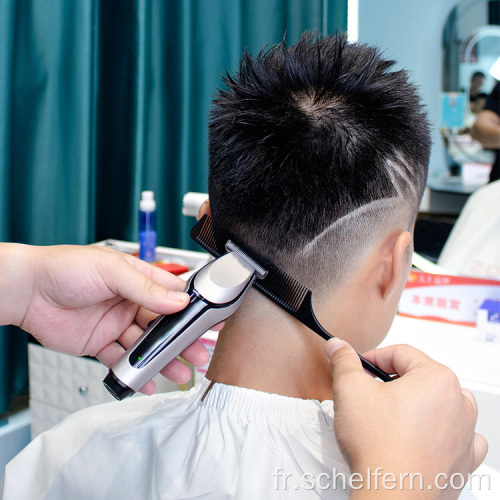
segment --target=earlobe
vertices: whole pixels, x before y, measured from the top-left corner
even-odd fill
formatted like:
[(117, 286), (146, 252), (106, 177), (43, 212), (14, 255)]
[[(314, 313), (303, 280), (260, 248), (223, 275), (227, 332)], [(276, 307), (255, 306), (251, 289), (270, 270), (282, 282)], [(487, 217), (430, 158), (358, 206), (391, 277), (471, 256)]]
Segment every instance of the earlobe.
[(211, 211), (209, 199), (207, 199), (207, 200), (203, 202), (199, 209), (198, 214), (198, 220), (200, 219), (206, 214), (210, 216), (211, 216)]
[(396, 237), (392, 239), (383, 263), (384, 267), (383, 278), (384, 282), (381, 290), (382, 292), (382, 299), (385, 300), (389, 299), (398, 288), (401, 281), (403, 272), (406, 268), (406, 251), (409, 245), (412, 237), (408, 231), (402, 232)]

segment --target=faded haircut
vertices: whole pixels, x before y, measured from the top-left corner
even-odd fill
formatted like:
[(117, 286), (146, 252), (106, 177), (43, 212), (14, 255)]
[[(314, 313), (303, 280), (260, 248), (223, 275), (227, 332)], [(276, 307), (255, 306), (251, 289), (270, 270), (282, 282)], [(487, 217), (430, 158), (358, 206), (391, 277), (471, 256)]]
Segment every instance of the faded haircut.
[(304, 34), (298, 44), (288, 47), (284, 42), (260, 53), (255, 58), (245, 51), (237, 73), (223, 77), (225, 86), (214, 99), (209, 128), (209, 193), (214, 223), (226, 229), (311, 289), (316, 290), (340, 284), (373, 243), (383, 236), (384, 229), (398, 223), (408, 229), (412, 229), (426, 182), (431, 140), (428, 122), (415, 88), (409, 81), (406, 71), (390, 71), (395, 61), (384, 60), (376, 48), (348, 42), (343, 34), (321, 38), (317, 33)]

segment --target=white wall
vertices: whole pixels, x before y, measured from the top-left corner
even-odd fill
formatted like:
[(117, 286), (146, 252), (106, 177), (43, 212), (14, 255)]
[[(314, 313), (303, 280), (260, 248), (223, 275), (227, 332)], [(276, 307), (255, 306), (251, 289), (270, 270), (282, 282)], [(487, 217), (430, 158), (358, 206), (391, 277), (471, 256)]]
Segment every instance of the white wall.
[(445, 173), (446, 169), (444, 148), (439, 132), (440, 108), (440, 97), (442, 77), (442, 36), (443, 28), (449, 13), (458, 0), (359, 0), (359, 42), (378, 46), (385, 51), (385, 55), (398, 60), (398, 67), (411, 71), (412, 79), (419, 87), (424, 102), (427, 106), (433, 129), (433, 147), (430, 164), (430, 174), (434, 176)]

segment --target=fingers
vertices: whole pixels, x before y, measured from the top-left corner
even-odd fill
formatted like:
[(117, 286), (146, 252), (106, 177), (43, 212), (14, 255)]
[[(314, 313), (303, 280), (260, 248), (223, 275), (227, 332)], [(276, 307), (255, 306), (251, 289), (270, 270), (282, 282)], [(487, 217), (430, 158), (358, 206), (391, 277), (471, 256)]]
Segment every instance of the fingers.
[(157, 318), (158, 314), (152, 312), (142, 307), (140, 307), (137, 312), (135, 319), (135, 322), (144, 330), (146, 329), (150, 322)]
[(181, 353), (182, 358), (195, 366), (203, 366), (210, 361), (210, 354), (205, 346), (201, 341), (197, 340)]
[(209, 199), (203, 202), (203, 203), (200, 207), (198, 213), (198, 220), (200, 219), (206, 214), (209, 216), (211, 216), (211, 211), (209, 201)]
[[(473, 444), (474, 457), (473, 458), (473, 470), (475, 470), (484, 460), (488, 451), (488, 443), (485, 437), (478, 433), (474, 433)], [(478, 412), (478, 408), (476, 400), (474, 396), (470, 391), (466, 389), (462, 389), (462, 392), (467, 401), (469, 402), (472, 409), (473, 415), (474, 429), (477, 423)]]
[(225, 324), (225, 322), (222, 322), (210, 328), (211, 331), (220, 331), (224, 328)]
[(178, 384), (182, 384), (187, 383), (190, 379), (192, 374), (191, 370), (188, 366), (178, 359), (174, 359), (160, 371), (163, 376), (174, 382)]
[(347, 343), (337, 338), (332, 338), (326, 343), (325, 348), (326, 353), (330, 368), (334, 376), (334, 385), (336, 380), (342, 375), (348, 376), (357, 373), (364, 373), (359, 357), (355, 350)]
[(152, 380), (149, 381), (138, 391), (146, 395), (152, 395), (156, 393), (156, 383)]
[(473, 470), (477, 469), (484, 460), (488, 451), (488, 443), (485, 437), (480, 434), (476, 433), (475, 432), (473, 445), (474, 447), (474, 455)]
[(470, 391), (466, 389), (462, 389), (462, 392), (465, 397), (470, 403), (471, 404), (474, 418), (474, 426), (476, 425), (477, 421), (478, 413), (478, 409), (476, 401), (474, 396)]
[(422, 352), (417, 349), (407, 345), (396, 345), (373, 350), (363, 354), (365, 358), (387, 373), (394, 374), (401, 376), (417, 368), (421, 368), (431, 364), (434, 365), (438, 364)]
[(109, 367), (126, 351), (116, 342), (112, 342), (106, 346), (98, 353), (94, 356), (105, 366)]
[(162, 269), (129, 254), (121, 254), (133, 267), (146, 276), (167, 288), (176, 291), (183, 291), (185, 286), (185, 281), (178, 277)]
[(169, 314), (179, 311), (187, 305), (189, 298), (187, 294), (177, 291), (184, 282), (173, 275), (141, 261), (131, 256), (124, 255), (119, 259), (113, 257), (113, 261), (103, 262), (100, 268), (100, 273), (106, 284), (113, 293), (155, 312), (162, 314)]

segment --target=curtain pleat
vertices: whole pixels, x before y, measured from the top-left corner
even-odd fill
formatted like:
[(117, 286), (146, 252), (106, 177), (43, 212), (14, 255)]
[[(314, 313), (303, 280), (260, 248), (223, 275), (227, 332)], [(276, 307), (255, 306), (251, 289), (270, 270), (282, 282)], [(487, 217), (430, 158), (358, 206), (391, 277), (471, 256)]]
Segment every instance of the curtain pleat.
[[(160, 245), (196, 249), (188, 237), (192, 221), (181, 216), (182, 195), (188, 191), (206, 191), (208, 163), (208, 119), (212, 96), (220, 85), (220, 75), (235, 69), (244, 47), (256, 54), (263, 46), (279, 43), (285, 35), (289, 43), (295, 42), (304, 30), (346, 30), (347, 0), (121, 0), (0, 0), (0, 240), (42, 245), (65, 243), (84, 244), (108, 238), (136, 240), (138, 203), (142, 189), (153, 189), (158, 206), (158, 241)], [(27, 389), (25, 336), (18, 333), (0, 331), (0, 414), (9, 407), (11, 396)]]

